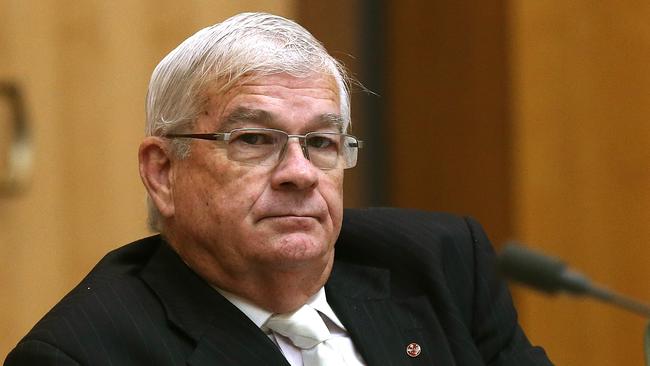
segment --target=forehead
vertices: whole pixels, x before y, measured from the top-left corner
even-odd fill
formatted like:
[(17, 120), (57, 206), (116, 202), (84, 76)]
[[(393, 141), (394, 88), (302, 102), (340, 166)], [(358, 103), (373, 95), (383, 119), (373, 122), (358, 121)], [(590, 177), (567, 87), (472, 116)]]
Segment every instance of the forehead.
[(295, 92), (305, 93), (308, 95), (319, 95), (324, 92), (334, 94), (338, 97), (338, 88), (335, 78), (329, 74), (314, 72), (299, 76), (291, 75), (287, 73), (279, 73), (267, 75), (252, 74), (245, 76), (224, 94), (230, 94), (245, 93), (251, 89), (260, 88), (266, 88), (271, 92), (280, 93), (284, 92), (288, 93)]
[(215, 122), (219, 122), (217, 127), (221, 129), (254, 122), (259, 124), (278, 123), (284, 120), (307, 121), (313, 119), (323, 122), (342, 123), (339, 91), (335, 80), (331, 75), (314, 73), (303, 77), (297, 77), (286, 74), (278, 74), (263, 76), (250, 76), (244, 79), (225, 92), (217, 94), (209, 99), (207, 113), (213, 117)]

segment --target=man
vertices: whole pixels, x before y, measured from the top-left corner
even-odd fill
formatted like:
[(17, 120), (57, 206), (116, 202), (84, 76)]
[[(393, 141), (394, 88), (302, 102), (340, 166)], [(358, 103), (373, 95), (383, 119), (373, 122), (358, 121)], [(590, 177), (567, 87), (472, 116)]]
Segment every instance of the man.
[(273, 15), (246, 13), (199, 31), (166, 56), (154, 71), (147, 96), (147, 135), (139, 149), (140, 173), (149, 195), (151, 225), (162, 233), (110, 252), (72, 292), (50, 311), (7, 357), (6, 365), (412, 365), (550, 365), (542, 349), (531, 346), (519, 326), (506, 288), (493, 273), (491, 245), (476, 222), (448, 215), (386, 209), (343, 210), (342, 187), (344, 169), (354, 167), (361, 141), (345, 133), (351, 118), (345, 71), (305, 29), (290, 21)]

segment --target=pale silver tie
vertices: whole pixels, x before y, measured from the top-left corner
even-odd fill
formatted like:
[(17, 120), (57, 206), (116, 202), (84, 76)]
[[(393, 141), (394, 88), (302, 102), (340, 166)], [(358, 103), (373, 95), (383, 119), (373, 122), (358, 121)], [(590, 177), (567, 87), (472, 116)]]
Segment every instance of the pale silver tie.
[(305, 305), (292, 313), (273, 315), (266, 323), (266, 327), (277, 333), (289, 338), (296, 347), (300, 347), (304, 366), (340, 366), (345, 364), (340, 354), (333, 349), (326, 341), (332, 337), (325, 323), (315, 309), (308, 305)]

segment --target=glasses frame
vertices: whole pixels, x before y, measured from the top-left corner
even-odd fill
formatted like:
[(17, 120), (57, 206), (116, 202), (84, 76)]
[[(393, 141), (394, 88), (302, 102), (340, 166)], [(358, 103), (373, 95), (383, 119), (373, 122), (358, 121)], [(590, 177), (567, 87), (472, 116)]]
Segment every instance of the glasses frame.
[[(304, 157), (317, 167), (323, 170), (330, 170), (336, 167), (326, 168), (315, 165), (309, 156), (308, 147), (306, 143), (307, 139), (311, 136), (318, 135), (336, 135), (346, 139), (351, 139), (353, 140), (347, 147), (353, 148), (359, 149), (363, 148), (363, 141), (352, 135), (336, 132), (319, 132), (315, 131), (304, 134), (289, 134), (284, 131), (276, 129), (251, 127), (252, 128), (240, 128), (234, 129), (228, 132), (202, 133), (172, 133), (164, 134), (162, 137), (173, 139), (178, 138), (184, 138), (206, 140), (214, 141), (229, 142), (233, 133), (263, 131), (279, 133), (288, 136), (278, 155), (278, 163), (282, 158), (289, 140), (293, 138), (297, 139), (301, 147)], [(346, 169), (356, 166), (356, 158), (353, 165), (343, 167)], [(336, 159), (338, 160), (342, 154), (340, 151)]]

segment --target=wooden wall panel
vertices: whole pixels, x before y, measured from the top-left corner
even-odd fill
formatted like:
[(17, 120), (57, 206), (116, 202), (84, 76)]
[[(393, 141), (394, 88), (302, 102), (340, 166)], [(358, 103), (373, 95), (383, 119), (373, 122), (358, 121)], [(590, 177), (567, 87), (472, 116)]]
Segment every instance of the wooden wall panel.
[(507, 238), (510, 229), (509, 162), (509, 128), (506, 26), (505, 6), (499, 1), (406, 1), (387, 1), (387, 28), (386, 93), (383, 97), (386, 104), (386, 123), (389, 172), (390, 201), (393, 205), (447, 211), (474, 216), (480, 220), (497, 244)]
[[(390, 185), (393, 205), (445, 210), (474, 215), (482, 222), (497, 246), (505, 239), (515, 238), (563, 257), (604, 284), (641, 299), (650, 299), (650, 288), (644, 283), (650, 251), (643, 238), (648, 237), (650, 212), (650, 124), (646, 121), (650, 111), (650, 22), (650, 5), (646, 2), (533, 1), (443, 2), (406, 1), (387, 2), (387, 81), (386, 94), (389, 146)], [(533, 342), (545, 345), (558, 365), (640, 365), (644, 319), (592, 302), (562, 297), (552, 299), (518, 288), (516, 293), (522, 321)]]
[(0, 348), (0, 357), (4, 359), (6, 352), (29, 327), (31, 323), (38, 319), (65, 290), (62, 268), (65, 261), (62, 255), (61, 239), (64, 225), (61, 214), (66, 202), (63, 196), (63, 178), (59, 175), (62, 168), (62, 147), (59, 142), (62, 132), (58, 127), (60, 108), (56, 106), (60, 99), (56, 82), (53, 55), (56, 47), (51, 31), (55, 14), (53, 5), (51, 1), (35, 2), (2, 0), (0, 4), (0, 12), (2, 16), (0, 39), (2, 54), (0, 58), (0, 78), (17, 82), (25, 96), (35, 149), (32, 179), (25, 194), (14, 196), (0, 196), (0, 249), (3, 264), (0, 268)]
[[(650, 288), (646, 280), (649, 276), (650, 247), (647, 242), (650, 232), (650, 126), (647, 119), (650, 114), (650, 3), (643, 1), (571, 1), (513, 1), (511, 5), (513, 85), (513, 195), (515, 199), (514, 226), (517, 237), (533, 246), (562, 257), (597, 281), (622, 292), (646, 301), (650, 300)], [(642, 337), (646, 321), (640, 317), (589, 301), (565, 297), (551, 298), (519, 290), (521, 318), (533, 340), (545, 345), (557, 365), (642, 365)]]
[(145, 224), (145, 194), (137, 174), (137, 149), (144, 130), (144, 100), (149, 76), (156, 63), (177, 44), (200, 28), (214, 23), (241, 11), (268, 11), (293, 18), (295, 5), (292, 0), (217, 1), (197, 0), (180, 2), (168, 0), (108, 1), (0, 0), (0, 77), (18, 81), (25, 92), (35, 145), (34, 171), (30, 186), (23, 194), (12, 197), (0, 196), (0, 245), (3, 263), (0, 272), (0, 360), (12, 348), (21, 336), (109, 250), (148, 234)]

